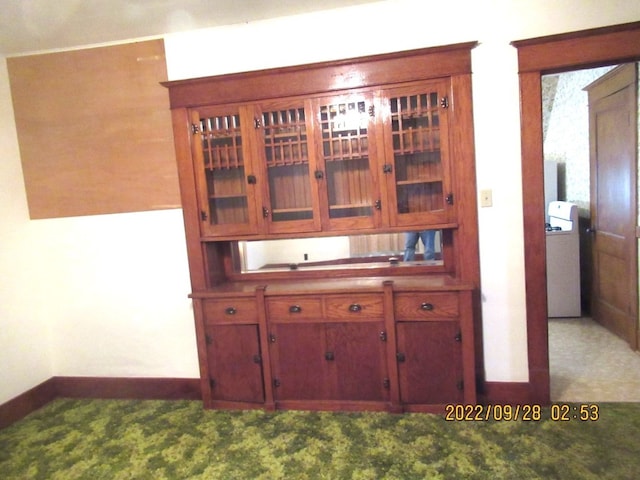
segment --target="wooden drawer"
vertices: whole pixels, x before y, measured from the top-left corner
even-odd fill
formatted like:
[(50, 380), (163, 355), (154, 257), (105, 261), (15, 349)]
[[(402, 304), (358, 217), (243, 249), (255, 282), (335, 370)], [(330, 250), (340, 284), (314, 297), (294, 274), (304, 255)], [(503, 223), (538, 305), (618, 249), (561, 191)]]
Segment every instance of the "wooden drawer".
[(266, 305), (268, 318), (272, 321), (276, 321), (302, 319), (321, 319), (323, 315), (322, 298), (315, 296), (289, 296), (285, 297), (275, 297), (266, 299)]
[(344, 295), (329, 295), (325, 297), (325, 310), (327, 319), (355, 319), (360, 318), (369, 320), (374, 319), (383, 319), (384, 315), (383, 302), (383, 296), (375, 294), (348, 294)]
[(457, 293), (408, 292), (394, 294), (394, 313), (396, 322), (406, 320), (412, 321), (424, 319), (431, 319), (454, 318), (459, 316), (459, 301)]
[(254, 298), (230, 298), (228, 299), (203, 300), (203, 307), (205, 324), (247, 323), (257, 323), (258, 319), (256, 302)]

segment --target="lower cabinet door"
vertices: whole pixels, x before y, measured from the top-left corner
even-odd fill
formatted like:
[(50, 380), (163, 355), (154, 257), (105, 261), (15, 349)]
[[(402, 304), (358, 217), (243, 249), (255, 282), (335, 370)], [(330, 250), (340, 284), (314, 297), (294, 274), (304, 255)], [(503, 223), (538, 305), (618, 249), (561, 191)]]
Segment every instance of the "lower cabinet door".
[(328, 361), (328, 366), (333, 372), (333, 395), (336, 400), (375, 401), (382, 401), (387, 400), (389, 395), (387, 375), (385, 334), (382, 322), (350, 322), (348, 323), (328, 323), (326, 332), (329, 355), (332, 360)]
[(265, 399), (261, 359), (258, 332), (258, 326), (253, 324), (241, 325), (210, 325), (206, 327), (207, 356), (210, 379), (212, 400), (263, 403)]
[(463, 380), (462, 353), (459, 324), (455, 321), (418, 321), (414, 322), (397, 322), (398, 366), (401, 402), (408, 404), (442, 404), (463, 402)]
[(303, 322), (305, 323), (272, 323), (270, 339), (270, 353), (274, 386), (274, 399), (279, 400), (325, 400), (329, 398), (329, 374), (325, 360), (326, 345), (325, 327), (323, 323)]
[(327, 400), (350, 401), (382, 401), (388, 398), (386, 361), (384, 335), (381, 335), (382, 322), (322, 322), (288, 323), (272, 324), (271, 350), (272, 368), (274, 379), (274, 395), (277, 400)]

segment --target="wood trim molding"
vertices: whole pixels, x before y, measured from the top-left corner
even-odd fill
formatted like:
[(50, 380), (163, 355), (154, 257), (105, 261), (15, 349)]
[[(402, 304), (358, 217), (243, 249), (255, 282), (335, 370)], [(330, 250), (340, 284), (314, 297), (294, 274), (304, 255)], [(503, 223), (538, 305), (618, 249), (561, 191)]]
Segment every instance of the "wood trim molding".
[(54, 377), (59, 397), (80, 398), (127, 399), (200, 400), (200, 378), (191, 379), (179, 378), (130, 378), (96, 377)]
[(0, 406), (0, 429), (3, 429), (42, 407), (53, 400), (58, 397), (55, 379), (51, 378), (1, 405)]
[[(103, 377), (53, 377), (0, 406), (0, 429), (7, 427), (49, 403), (57, 398), (125, 399), (192, 400), (201, 400), (200, 385), (200, 378), (125, 378)], [(525, 404), (531, 402), (531, 383), (501, 382), (486, 382), (479, 398), (480, 403), (489, 404)]]
[(162, 82), (169, 90), (171, 108), (186, 108), (198, 105), (215, 105), (329, 92), (411, 81), (421, 79), (471, 73), (471, 49), (476, 46), (477, 42), (466, 43), (335, 61), (215, 76), (203, 78)]
[(554, 71), (564, 71), (575, 68), (586, 68), (604, 64), (622, 63), (636, 59), (640, 40), (640, 22), (631, 23), (612, 26), (512, 42), (518, 50), (519, 72)]
[(546, 251), (544, 229), (542, 117), (541, 108), (541, 77), (545, 73), (612, 64), (622, 61), (637, 61), (640, 57), (640, 22), (515, 42), (511, 42), (518, 50), (520, 76), (522, 172), (526, 301), (529, 369), (529, 402), (545, 404), (550, 401), (546, 288)]
[(485, 382), (484, 387), (484, 392), (479, 397), (479, 403), (486, 405), (490, 404), (495, 405), (519, 405), (532, 404), (531, 385), (529, 382)]
[(148, 400), (152, 399), (169, 400), (201, 400), (200, 385), (200, 378), (124, 378), (102, 377), (53, 377), (1, 405), (0, 406), (0, 430), (14, 423), (59, 397), (74, 398), (115, 399), (139, 399)]

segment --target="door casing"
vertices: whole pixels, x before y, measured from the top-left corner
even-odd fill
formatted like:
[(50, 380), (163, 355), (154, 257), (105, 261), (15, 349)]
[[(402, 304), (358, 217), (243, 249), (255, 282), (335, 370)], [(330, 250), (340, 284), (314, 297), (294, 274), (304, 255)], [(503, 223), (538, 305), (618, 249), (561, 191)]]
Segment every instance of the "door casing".
[(529, 381), (528, 386), (528, 396), (531, 403), (550, 404), (550, 385), (547, 317), (545, 232), (542, 127), (542, 98), (541, 75), (571, 70), (623, 63), (640, 60), (640, 21), (627, 24), (511, 42), (518, 50), (521, 116), (523, 216), (524, 236), (527, 240), (524, 246)]

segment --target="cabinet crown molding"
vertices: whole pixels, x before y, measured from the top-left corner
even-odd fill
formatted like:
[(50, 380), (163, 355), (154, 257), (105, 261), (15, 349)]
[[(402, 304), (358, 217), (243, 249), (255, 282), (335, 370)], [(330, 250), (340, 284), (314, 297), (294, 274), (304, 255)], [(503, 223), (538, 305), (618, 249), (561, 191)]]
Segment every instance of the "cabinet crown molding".
[(161, 84), (169, 89), (170, 105), (172, 109), (206, 105), (216, 105), (337, 91), (450, 76), (471, 73), (471, 50), (479, 43), (474, 41), (456, 44), (324, 62), (182, 80), (163, 82)]

